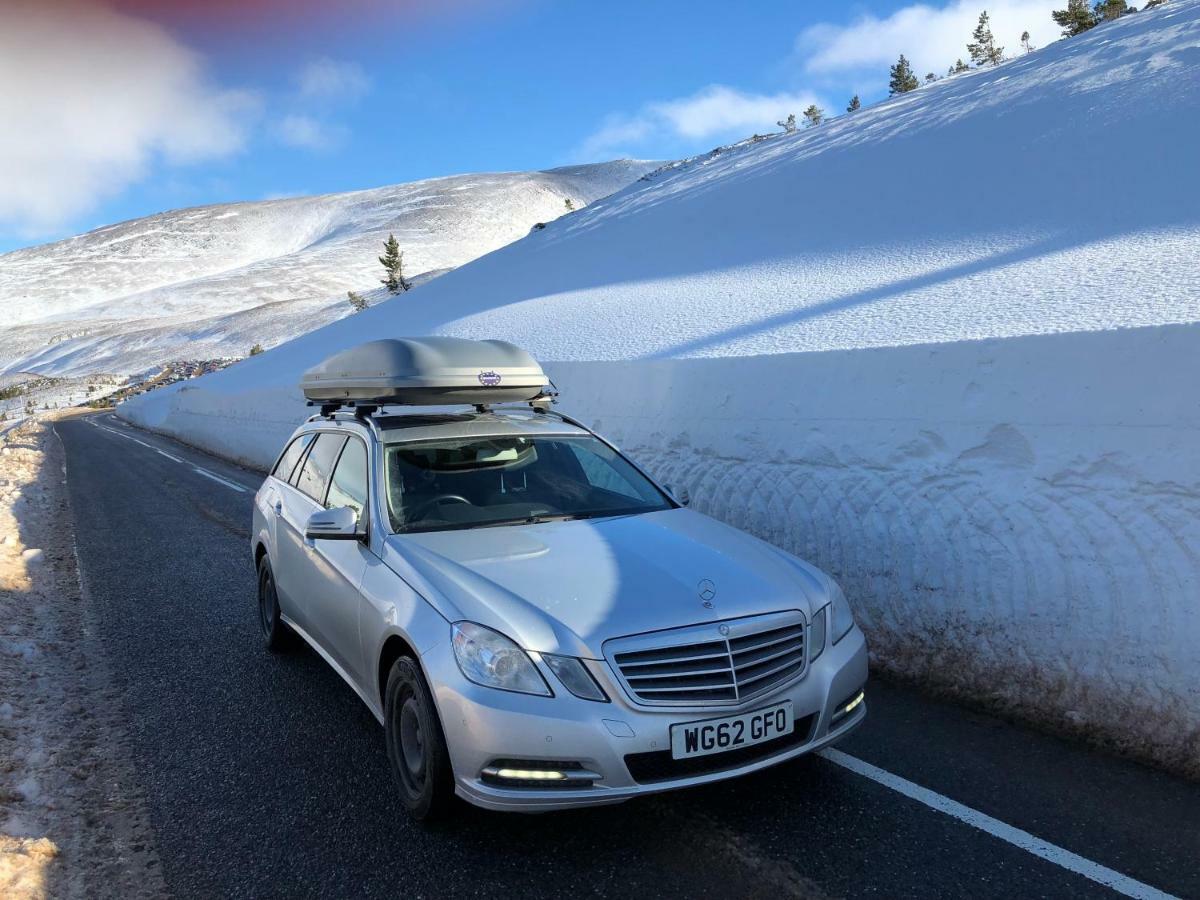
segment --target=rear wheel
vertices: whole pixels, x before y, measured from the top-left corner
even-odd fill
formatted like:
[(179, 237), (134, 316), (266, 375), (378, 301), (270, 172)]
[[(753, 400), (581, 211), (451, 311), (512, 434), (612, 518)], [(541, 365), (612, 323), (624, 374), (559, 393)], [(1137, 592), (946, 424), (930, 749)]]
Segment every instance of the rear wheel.
[(393, 776), (405, 806), (417, 820), (426, 821), (442, 817), (448, 812), (453, 802), (453, 783), (451, 766), (443, 733), (429, 689), (417, 664), (410, 657), (401, 657), (393, 665), (389, 673), (385, 697), (385, 723), (387, 752)]
[(273, 572), (268, 557), (264, 554), (259, 561), (258, 574), (258, 606), (260, 626), (267, 649), (272, 652), (280, 652), (289, 648), (292, 643), (293, 634), (281, 617)]

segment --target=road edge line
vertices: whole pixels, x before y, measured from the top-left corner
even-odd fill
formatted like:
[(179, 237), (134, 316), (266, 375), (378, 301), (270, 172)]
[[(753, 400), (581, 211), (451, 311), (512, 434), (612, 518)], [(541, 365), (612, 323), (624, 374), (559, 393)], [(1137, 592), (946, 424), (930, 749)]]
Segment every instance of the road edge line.
[(1031, 854), (1131, 898), (1142, 900), (1179, 900), (1174, 896), (1065, 849), (935, 792), (834, 748), (818, 750), (817, 755), (833, 763), (1015, 846)]

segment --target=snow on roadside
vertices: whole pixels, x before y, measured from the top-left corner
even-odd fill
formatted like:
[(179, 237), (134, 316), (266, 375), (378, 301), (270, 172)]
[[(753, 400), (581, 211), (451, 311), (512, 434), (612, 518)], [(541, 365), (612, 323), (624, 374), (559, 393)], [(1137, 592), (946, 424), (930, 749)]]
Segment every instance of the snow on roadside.
[(62, 447), (47, 424), (32, 418), (0, 438), (0, 898), (24, 898), (113, 896), (146, 897), (164, 894), (148, 826), (140, 806), (136, 781), (123, 757), (124, 737), (116, 716), (120, 700), (108, 684), (103, 659), (86, 635), (88, 613), (77, 574)]

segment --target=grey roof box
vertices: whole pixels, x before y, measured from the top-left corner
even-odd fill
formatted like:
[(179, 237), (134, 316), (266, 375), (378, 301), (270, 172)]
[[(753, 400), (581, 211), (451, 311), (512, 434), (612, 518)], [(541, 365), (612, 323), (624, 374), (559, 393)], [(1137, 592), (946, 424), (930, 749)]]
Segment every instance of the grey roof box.
[(549, 382), (539, 364), (525, 351), (509, 343), (495, 340), (477, 341), (451, 337), (379, 339), (336, 353), (304, 374), (300, 384), (306, 399), (323, 404), (344, 402), (413, 405), (482, 404), (528, 401), (540, 395)]

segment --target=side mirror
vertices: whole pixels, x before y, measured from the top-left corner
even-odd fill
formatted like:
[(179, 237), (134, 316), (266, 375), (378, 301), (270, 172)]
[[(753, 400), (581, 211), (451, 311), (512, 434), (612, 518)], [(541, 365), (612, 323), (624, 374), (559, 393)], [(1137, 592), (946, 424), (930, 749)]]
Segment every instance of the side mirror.
[(669, 484), (665, 484), (664, 487), (679, 504), (686, 507), (690, 505), (690, 495), (686, 487), (682, 487), (678, 489)]
[(358, 514), (352, 507), (344, 506), (337, 508), (317, 511), (308, 518), (305, 528), (305, 537), (309, 539), (340, 540), (362, 540), (366, 533), (359, 527)]

